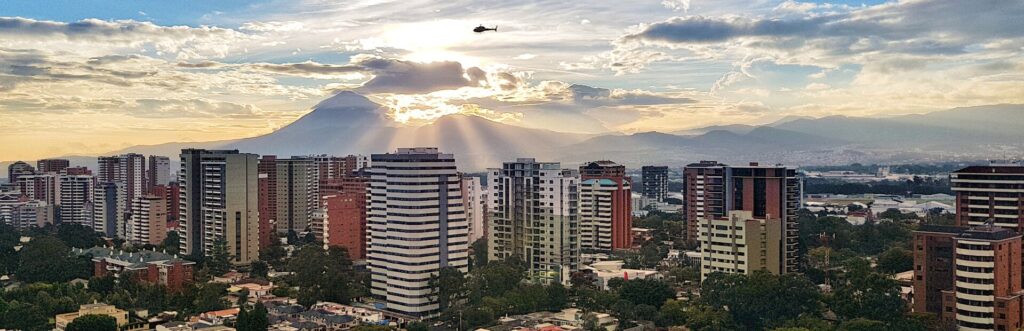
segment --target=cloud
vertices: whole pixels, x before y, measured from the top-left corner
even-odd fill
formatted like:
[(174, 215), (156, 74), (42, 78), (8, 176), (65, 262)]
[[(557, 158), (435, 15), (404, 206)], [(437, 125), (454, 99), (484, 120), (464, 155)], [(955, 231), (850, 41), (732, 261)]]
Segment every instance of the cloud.
[(687, 12), (690, 8), (691, 4), (690, 0), (664, 0), (660, 3), (665, 7), (674, 11), (680, 11)]
[(350, 78), (354, 76), (357, 78), (367, 71), (367, 68), (359, 65), (338, 65), (324, 64), (311, 61), (306, 62), (281, 64), (261, 63), (248, 64), (244, 65), (245, 68), (275, 74), (283, 74), (314, 78), (328, 79), (342, 77)]
[(262, 32), (286, 32), (303, 30), (304, 26), (303, 22), (291, 21), (284, 22), (274, 21), (270, 21), (268, 22), (248, 22), (244, 23), (240, 26), (240, 30)]
[(134, 117), (151, 118), (215, 118), (248, 117), (258, 116), (261, 111), (257, 106), (249, 104), (240, 104), (210, 100), (201, 98), (179, 99), (156, 98), (136, 99), (124, 108)]
[(426, 93), (442, 90), (456, 89), (461, 87), (480, 86), (483, 72), (480, 68), (464, 68), (461, 63), (454, 61), (448, 61), (424, 63), (380, 57), (371, 55), (359, 55), (352, 58), (351, 65), (359, 66), (373, 73), (374, 77), (361, 86), (358, 90), (365, 93), (397, 93), (401, 94)]
[(79, 44), (88, 44), (92, 47), (101, 47), (107, 45), (126, 47), (134, 47), (145, 46), (152, 47), (158, 52), (175, 54), (178, 58), (193, 58), (209, 56), (221, 57), (226, 56), (232, 42), (248, 38), (245, 34), (229, 29), (205, 26), (196, 27), (182, 26), (161, 26), (153, 23), (128, 20), (105, 21), (91, 18), (73, 22), (59, 22), (16, 17), (0, 17), (0, 35), (6, 44), (27, 45), (61, 42)]

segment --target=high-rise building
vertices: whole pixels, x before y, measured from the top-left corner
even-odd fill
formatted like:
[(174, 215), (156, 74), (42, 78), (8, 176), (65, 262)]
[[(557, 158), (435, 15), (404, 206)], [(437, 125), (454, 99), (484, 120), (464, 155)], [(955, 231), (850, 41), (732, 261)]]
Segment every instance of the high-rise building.
[(171, 182), (170, 169), (170, 158), (165, 156), (150, 155), (148, 158), (148, 165), (146, 172), (147, 192), (151, 188), (160, 185), (166, 185)]
[(688, 222), (687, 239), (695, 242), (699, 240), (699, 220), (722, 218), (730, 211), (738, 210), (751, 211), (756, 219), (781, 219), (783, 223), (784, 253), (784, 273), (796, 271), (797, 263), (798, 225), (796, 221), (796, 213), (799, 208), (801, 192), (800, 180), (797, 176), (795, 169), (779, 166), (762, 166), (756, 163), (751, 163), (747, 166), (729, 166), (712, 161), (703, 161), (688, 165), (684, 168), (686, 187), (687, 218)]
[(400, 148), (394, 153), (372, 155), (368, 216), (368, 268), (372, 275), (371, 294), (384, 300), (388, 310), (415, 316), (424, 316), (436, 313), (439, 307), (429, 281), (442, 268), (451, 267), (466, 273), (468, 269), (468, 229), (461, 193), (461, 183), (453, 154), (438, 153), (438, 148)]
[(117, 182), (124, 189), (126, 201), (129, 203), (137, 196), (144, 194), (147, 188), (145, 180), (146, 173), (145, 169), (146, 163), (145, 157), (140, 154), (131, 153), (127, 154), (112, 156), (102, 156), (98, 158), (98, 163), (97, 182)]
[(668, 166), (643, 166), (641, 169), (643, 196), (644, 197), (652, 201), (662, 202), (666, 198), (668, 197)]
[(13, 163), (8, 166), (8, 171), (7, 175), (8, 183), (17, 183), (18, 177), (24, 175), (28, 175), (35, 174), (35, 170), (32, 166), (25, 162), (21, 161), (18, 161)]
[(580, 235), (580, 245), (582, 250), (587, 251), (609, 252), (614, 249), (627, 249), (632, 247), (632, 218), (631, 183), (625, 172), (625, 167), (610, 161), (597, 161), (587, 163), (580, 167), (580, 175), (581, 179), (579, 199)]
[(365, 192), (361, 194), (356, 192), (343, 192), (323, 197), (323, 204), (322, 239), (325, 247), (343, 247), (348, 251), (349, 257), (353, 260), (359, 260), (366, 259), (366, 240), (367, 236), (366, 209), (367, 198)]
[(180, 214), (181, 251), (185, 254), (202, 254), (209, 255), (218, 240), (223, 240), (233, 263), (250, 263), (259, 256), (259, 239), (257, 171), (257, 155), (228, 150), (183, 149), (180, 156), (181, 164), (178, 183), (181, 185)]
[(271, 245), (272, 235), (276, 231), (277, 203), (277, 167), (276, 163), (277, 157), (274, 155), (263, 155), (258, 162), (258, 207), (259, 213), (258, 217), (259, 223), (259, 244), (261, 248)]
[(466, 216), (469, 226), (469, 242), (472, 243), (486, 236), (487, 231), (486, 227), (487, 211), (485, 208), (485, 203), (487, 196), (482, 186), (480, 177), (476, 177), (462, 176), (462, 195), (466, 212)]
[(109, 238), (123, 238), (125, 233), (127, 217), (128, 201), (125, 197), (125, 191), (123, 186), (118, 182), (98, 182), (94, 187), (93, 200), (92, 198), (93, 212), (92, 227), (94, 231), (99, 232)]
[(160, 245), (167, 238), (167, 202), (165, 196), (159, 196), (151, 194), (147, 194), (136, 198), (132, 203), (132, 211), (128, 225), (126, 229), (126, 240), (137, 245)]
[(1021, 280), (1021, 236), (1012, 230), (990, 225), (984, 225), (967, 229), (955, 237), (954, 264), (955, 286), (944, 291), (943, 311), (942, 315), (945, 320), (955, 320), (959, 330), (1019, 330), (1022, 325), (1022, 299), (1024, 295)]
[(970, 166), (950, 173), (950, 182), (953, 190), (956, 194), (956, 224), (963, 227), (983, 225), (992, 218), (995, 225), (1011, 229), (1019, 233), (1024, 232), (1024, 199), (1024, 166), (1017, 164), (995, 164), (986, 166)]
[(71, 223), (92, 226), (93, 210), (92, 197), (93, 199), (95, 178), (90, 175), (60, 175), (60, 196), (59, 217), (61, 223)]
[(180, 203), (180, 185), (176, 182), (170, 182), (169, 184), (163, 185), (158, 185), (151, 188), (148, 194), (163, 197), (165, 201), (166, 209), (166, 222), (177, 222), (179, 219), (180, 211), (179, 207)]
[(10, 218), (7, 224), (20, 229), (25, 229), (33, 227), (43, 227), (49, 224), (55, 223), (55, 206), (44, 201), (35, 200), (31, 200), (19, 204), (14, 207)]
[(16, 185), (23, 195), (28, 196), (30, 200), (37, 200), (46, 202), (47, 204), (55, 206), (61, 202), (60, 181), (60, 176), (55, 173), (47, 173), (43, 174), (39, 174), (23, 175), (19, 176)]
[(275, 187), (276, 215), (275, 220), (278, 233), (286, 234), (292, 231), (299, 233), (306, 231), (310, 226), (313, 214), (320, 208), (319, 181), (319, 174), (317, 165), (312, 158), (293, 158), (289, 159), (276, 159), (276, 183)]
[(38, 173), (62, 173), (65, 169), (69, 168), (70, 164), (69, 160), (65, 159), (42, 159), (37, 161), (37, 166), (36, 168)]
[(490, 169), (488, 174), (490, 200), (487, 205), (490, 212), (488, 240), (488, 260), (495, 261), (513, 258), (526, 262), (529, 277), (534, 281), (567, 283), (571, 273), (579, 269), (580, 242), (579, 189), (580, 182), (579, 173), (572, 169), (562, 169), (558, 162), (539, 162), (531, 158), (520, 158), (513, 162), (504, 162), (502, 168)]
[(954, 263), (955, 237), (965, 230), (959, 227), (928, 225), (920, 225), (918, 230), (913, 232), (914, 261), (913, 296), (913, 311), (933, 313), (941, 317), (943, 307), (943, 292), (954, 287)]
[(92, 176), (95, 174), (89, 168), (80, 166), (75, 166), (77, 167), (69, 167), (65, 169), (62, 173), (68, 175), (76, 176), (77, 175), (87, 175)]
[(685, 208), (686, 212), (687, 225), (686, 237), (687, 241), (696, 243), (699, 239), (698, 219), (707, 218), (711, 219), (724, 217), (726, 213), (725, 202), (726, 189), (724, 183), (724, 175), (727, 166), (714, 161), (699, 161), (701, 162), (687, 165), (683, 170), (685, 186), (684, 193), (686, 204)]
[(700, 246), (702, 254), (701, 275), (702, 280), (714, 272), (750, 274), (756, 271), (766, 271), (777, 275), (782, 273), (785, 265), (784, 254), (783, 222), (777, 218), (756, 218), (751, 211), (730, 211), (725, 218), (703, 218), (699, 220), (699, 229)]

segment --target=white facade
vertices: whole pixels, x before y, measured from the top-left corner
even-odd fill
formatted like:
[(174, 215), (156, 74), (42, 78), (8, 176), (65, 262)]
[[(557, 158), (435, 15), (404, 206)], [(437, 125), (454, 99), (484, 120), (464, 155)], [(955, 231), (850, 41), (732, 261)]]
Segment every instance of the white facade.
[(453, 155), (439, 153), (436, 148), (401, 148), (395, 153), (372, 155), (372, 166), (370, 170), (370, 193), (368, 205), (368, 267), (372, 275), (371, 294), (385, 300), (388, 310), (415, 316), (433, 315), (439, 308), (428, 282), (441, 268), (451, 267), (468, 272), (468, 228), (462, 196), (461, 183)]
[(755, 219), (750, 211), (730, 211), (725, 218), (709, 219), (705, 218), (699, 219), (699, 240), (702, 260), (701, 267), (701, 277), (702, 281), (710, 274), (714, 272), (750, 274), (758, 270), (765, 270), (775, 274), (780, 274), (784, 264), (782, 260), (782, 224), (780, 219)]
[(17, 186), (23, 194), (34, 200), (39, 200), (51, 205), (55, 205), (59, 204), (61, 200), (60, 193), (60, 182), (59, 175), (55, 173), (47, 173), (45, 174), (22, 175), (17, 178)]
[(116, 182), (122, 187), (125, 193), (126, 202), (132, 201), (136, 196), (144, 194), (146, 161), (145, 157), (140, 154), (131, 153), (127, 154), (98, 158), (98, 163), (99, 171), (97, 177), (98, 182)]
[(562, 169), (558, 162), (537, 162), (531, 158), (520, 158), (513, 162), (505, 162), (501, 169), (489, 169), (488, 208), (490, 212), (488, 240), (489, 260), (494, 261), (516, 258), (526, 263), (530, 279), (535, 281), (568, 283), (570, 273), (579, 270), (580, 249), (578, 200), (580, 179), (577, 171), (570, 169)]
[(94, 191), (94, 187), (95, 177), (90, 175), (60, 175), (60, 218), (62, 223), (71, 223), (85, 225), (91, 227), (93, 222), (93, 206), (92, 202)]
[(469, 224), (469, 241), (471, 244), (479, 239), (484, 238), (486, 230), (485, 217), (486, 211), (484, 207), (484, 202), (487, 198), (486, 193), (483, 188), (479, 177), (462, 177), (464, 203), (466, 210), (466, 218)]
[(171, 182), (170, 169), (170, 158), (163, 156), (149, 155), (148, 181), (150, 186), (161, 185), (166, 185)]
[(608, 179), (589, 179), (582, 182), (579, 189), (580, 249), (588, 251), (610, 252), (612, 248), (612, 217), (613, 213), (612, 198), (613, 194), (618, 191), (618, 184)]

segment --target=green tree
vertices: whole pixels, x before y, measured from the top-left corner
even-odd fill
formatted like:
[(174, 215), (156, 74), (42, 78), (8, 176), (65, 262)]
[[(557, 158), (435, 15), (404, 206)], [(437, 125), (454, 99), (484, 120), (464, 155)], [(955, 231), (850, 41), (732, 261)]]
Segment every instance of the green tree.
[(19, 302), (10, 302), (6, 308), (6, 313), (1, 316), (0, 324), (5, 328), (16, 330), (31, 331), (38, 331), (51, 330), (48, 326), (49, 318), (36, 306), (31, 304)]
[(429, 325), (423, 322), (416, 321), (418, 322), (412, 322), (407, 325), (406, 328), (407, 331), (429, 331)]
[(676, 296), (675, 291), (666, 283), (662, 281), (653, 279), (634, 279), (624, 282), (618, 290), (619, 296), (621, 299), (629, 301), (636, 305), (642, 304), (660, 308), (665, 301)]
[(269, 266), (266, 262), (257, 260), (251, 263), (250, 267), (250, 271), (249, 276), (257, 278), (266, 279), (269, 273)]
[(430, 276), (428, 283), (439, 305), (439, 309), (443, 312), (448, 310), (461, 299), (465, 296), (465, 277), (459, 269), (452, 267), (444, 267), (439, 270), (438, 274)]
[(236, 330), (241, 331), (266, 331), (269, 326), (268, 313), (265, 306), (261, 303), (257, 303), (252, 309), (241, 309), (236, 323)]
[(66, 282), (78, 275), (77, 268), (69, 268), (69, 266), (80, 264), (70, 254), (70, 249), (62, 242), (56, 238), (49, 236), (43, 236), (34, 239), (25, 245), (19, 253), (20, 263), (16, 273), (17, 278), (26, 282)]
[(820, 314), (820, 296), (815, 286), (803, 276), (798, 274), (790, 274), (777, 276), (761, 270), (750, 275), (713, 273), (701, 284), (701, 300), (715, 308), (728, 310), (733, 320), (748, 329), (764, 329), (778, 326), (787, 321), (805, 314)]
[(886, 324), (880, 321), (861, 318), (857, 318), (842, 323), (837, 327), (836, 331), (885, 331), (890, 330)]
[(902, 298), (899, 283), (887, 275), (869, 271), (869, 267), (862, 261), (852, 261), (846, 268), (850, 270), (844, 275), (836, 287), (831, 297), (828, 301), (831, 308), (841, 320), (853, 320), (859, 318), (864, 318), (886, 322), (895, 321), (902, 317), (907, 308)]
[(687, 327), (696, 331), (717, 331), (740, 330), (744, 329), (735, 323), (732, 319), (730, 313), (724, 310), (703, 305), (692, 307), (688, 315)]
[(56, 237), (68, 246), (78, 248), (88, 248), (96, 246), (100, 241), (98, 234), (91, 228), (84, 225), (71, 223), (62, 223), (57, 226)]
[(672, 299), (668, 299), (662, 306), (658, 314), (657, 324), (662, 327), (677, 326), (683, 325), (687, 319), (687, 310), (688, 308), (684, 302)]
[(65, 327), (65, 331), (117, 331), (118, 329), (117, 321), (114, 317), (106, 315), (99, 315), (89, 314), (76, 318)]
[(160, 248), (168, 254), (179, 254), (180, 248), (180, 234), (176, 231), (168, 231), (166, 238), (161, 242)]
[(488, 253), (487, 238), (481, 238), (476, 241), (472, 243), (471, 248), (473, 254), (471, 258), (470, 271), (474, 270), (483, 266), (488, 263)]
[(222, 238), (218, 238), (214, 241), (210, 256), (206, 262), (206, 266), (211, 274), (215, 276), (220, 276), (230, 271), (231, 266), (230, 261), (230, 256), (227, 247), (227, 242)]
[(912, 269), (914, 260), (912, 251), (899, 247), (891, 247), (879, 256), (877, 262), (877, 269), (882, 272), (892, 274), (910, 270)]

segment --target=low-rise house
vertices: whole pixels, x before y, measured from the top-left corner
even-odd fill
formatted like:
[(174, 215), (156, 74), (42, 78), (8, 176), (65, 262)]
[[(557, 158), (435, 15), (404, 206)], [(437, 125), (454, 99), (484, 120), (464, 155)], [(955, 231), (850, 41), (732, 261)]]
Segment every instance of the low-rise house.
[(596, 276), (597, 286), (602, 289), (608, 290), (608, 281), (612, 279), (617, 278), (628, 280), (633, 279), (659, 278), (661, 277), (657, 270), (637, 269), (629, 269), (623, 268), (624, 261), (604, 261), (592, 263), (580, 269), (588, 270)]
[(73, 321), (81, 316), (90, 315), (103, 315), (115, 318), (117, 324), (120, 329), (124, 331), (144, 330), (149, 329), (145, 323), (131, 323), (129, 316), (127, 311), (119, 309), (114, 306), (103, 303), (95, 303), (91, 304), (81, 305), (78, 311), (62, 314), (55, 315), (55, 330), (62, 331)]

